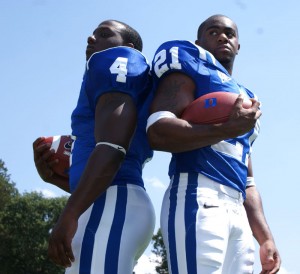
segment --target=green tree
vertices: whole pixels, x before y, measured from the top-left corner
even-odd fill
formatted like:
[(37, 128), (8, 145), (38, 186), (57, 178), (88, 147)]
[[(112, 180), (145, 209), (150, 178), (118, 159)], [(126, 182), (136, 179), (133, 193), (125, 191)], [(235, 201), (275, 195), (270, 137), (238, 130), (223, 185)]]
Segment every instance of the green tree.
[(19, 195), (18, 191), (15, 187), (15, 185), (14, 183), (10, 181), (10, 176), (7, 172), (7, 167), (6, 169), (5, 164), (0, 158), (0, 194), (1, 192), (0, 199), (0, 211), (2, 211), (6, 204), (14, 197), (15, 197)]
[(167, 255), (165, 246), (163, 240), (162, 234), (160, 228), (157, 233), (152, 237), (153, 247), (152, 252), (156, 255), (157, 259), (156, 258), (155, 263), (159, 264), (155, 267), (156, 272), (160, 274), (167, 274), (169, 273), (168, 270)]
[(5, 189), (5, 204), (0, 209), (0, 273), (11, 274), (57, 274), (64, 273), (64, 269), (57, 266), (50, 262), (47, 257), (48, 241), (49, 234), (65, 204), (67, 199), (66, 197), (52, 198), (45, 198), (41, 193), (33, 192), (20, 195), (11, 182), (9, 176), (2, 160), (0, 166), (0, 184), (1, 190)]

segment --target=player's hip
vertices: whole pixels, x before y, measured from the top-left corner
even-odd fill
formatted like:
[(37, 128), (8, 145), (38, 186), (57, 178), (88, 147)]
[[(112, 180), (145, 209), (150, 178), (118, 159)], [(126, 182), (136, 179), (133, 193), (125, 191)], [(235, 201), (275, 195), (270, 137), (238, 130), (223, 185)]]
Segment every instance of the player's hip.
[[(204, 197), (211, 197), (216, 199), (234, 203), (235, 204), (243, 204), (244, 201), (242, 193), (236, 189), (232, 187), (222, 183), (220, 183), (200, 173), (192, 172), (190, 173), (178, 173), (172, 176), (169, 186), (166, 192), (169, 199), (177, 199), (181, 198), (186, 199), (187, 197), (190, 199), (198, 199)], [(188, 196), (191, 195), (191, 197)]]
[(80, 217), (79, 221), (78, 230), (73, 240), (72, 244), (75, 254), (75, 262), (70, 273), (74, 274), (81, 273), (94, 273), (115, 274), (132, 273), (135, 261), (143, 252), (151, 240), (154, 231), (155, 221), (155, 215), (152, 203), (148, 195), (143, 188), (133, 185), (128, 185), (124, 186), (110, 186), (107, 191), (97, 199), (95, 203)]
[[(238, 260), (242, 261), (253, 255), (253, 245), (251, 232), (243, 205), (243, 199), (240, 193), (227, 187), (214, 182), (202, 175), (190, 174), (180, 174), (180, 176), (174, 178), (164, 196), (161, 214), (161, 227), (163, 236), (168, 253), (169, 261), (170, 273), (212, 273), (213, 271), (220, 270), (226, 265), (225, 254), (228, 246), (232, 243), (241, 243), (241, 245), (232, 246), (233, 254), (239, 253), (246, 254), (246, 258), (242, 257)], [(236, 272), (223, 272), (226, 273), (251, 273), (249, 272), (239, 272), (241, 268)], [(229, 243), (230, 235), (235, 235), (233, 240)], [(211, 272), (205, 272), (209, 268)], [(243, 263), (240, 267), (244, 267)]]

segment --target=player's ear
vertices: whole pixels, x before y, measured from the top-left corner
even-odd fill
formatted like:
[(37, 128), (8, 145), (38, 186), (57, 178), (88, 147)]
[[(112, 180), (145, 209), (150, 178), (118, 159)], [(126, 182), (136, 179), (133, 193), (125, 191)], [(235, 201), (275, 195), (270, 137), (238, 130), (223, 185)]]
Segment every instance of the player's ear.
[(134, 44), (132, 43), (127, 43), (124, 45), (132, 48), (135, 48)]
[(237, 55), (238, 55), (240, 48), (240, 44), (238, 44), (238, 48), (236, 54)]

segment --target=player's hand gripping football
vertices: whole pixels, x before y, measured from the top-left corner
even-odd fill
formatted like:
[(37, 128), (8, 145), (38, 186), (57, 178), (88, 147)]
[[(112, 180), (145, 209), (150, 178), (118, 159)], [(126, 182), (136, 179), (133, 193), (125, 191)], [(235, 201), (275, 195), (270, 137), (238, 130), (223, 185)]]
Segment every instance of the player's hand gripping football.
[(233, 138), (237, 136), (243, 135), (251, 130), (255, 127), (257, 121), (262, 114), (262, 113), (259, 107), (261, 103), (254, 99), (251, 99), (253, 105), (249, 108), (243, 108), (243, 96), (241, 95), (240, 94), (235, 103), (232, 111), (228, 121), (222, 125), (222, 126), (227, 133), (229, 138)]
[(58, 187), (67, 192), (70, 192), (69, 183), (69, 179), (59, 175), (58, 174), (54, 172), (53, 167), (58, 164), (58, 160), (53, 158), (54, 153), (51, 149), (50, 151), (51, 144), (46, 142), (43, 141), (45, 141), (45, 137), (39, 137), (33, 142), (33, 146), (34, 160), (36, 168), (40, 176), (45, 182), (50, 183), (57, 186)]
[(55, 153), (54, 152), (50, 150), (51, 144), (47, 143), (43, 143), (44, 137), (38, 137), (33, 143), (34, 160), (36, 168), (41, 178), (46, 182), (51, 182), (53, 178), (54, 174), (52, 167), (56, 164), (57, 164), (58, 160), (50, 160), (51, 156)]

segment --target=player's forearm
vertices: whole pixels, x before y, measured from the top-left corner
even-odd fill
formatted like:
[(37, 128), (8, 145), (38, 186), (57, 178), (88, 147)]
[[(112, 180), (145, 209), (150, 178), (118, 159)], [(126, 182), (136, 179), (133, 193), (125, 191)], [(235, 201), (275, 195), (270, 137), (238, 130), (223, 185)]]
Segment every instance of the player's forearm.
[(215, 144), (229, 137), (226, 131), (222, 129), (223, 125), (193, 125), (184, 120), (180, 119), (172, 118), (167, 118), (157, 121), (154, 125), (150, 126), (147, 133), (150, 144), (153, 149), (162, 151), (166, 151), (174, 153), (178, 153), (192, 150)]
[(89, 208), (98, 197), (105, 192), (110, 185), (113, 180), (115, 175), (119, 169), (123, 159), (124, 155), (119, 151), (115, 149), (111, 148), (107, 146), (101, 146), (101, 149), (97, 147), (91, 155), (84, 172), (77, 187), (70, 197), (67, 204), (65, 212), (69, 211), (75, 218), (79, 218), (80, 215)]
[(246, 212), (247, 212), (248, 220), (254, 236), (257, 241), (260, 245), (264, 243), (265, 241), (270, 240), (274, 241), (271, 231), (267, 223), (264, 213), (261, 199), (260, 195), (255, 186), (246, 189), (246, 200), (244, 204)]

